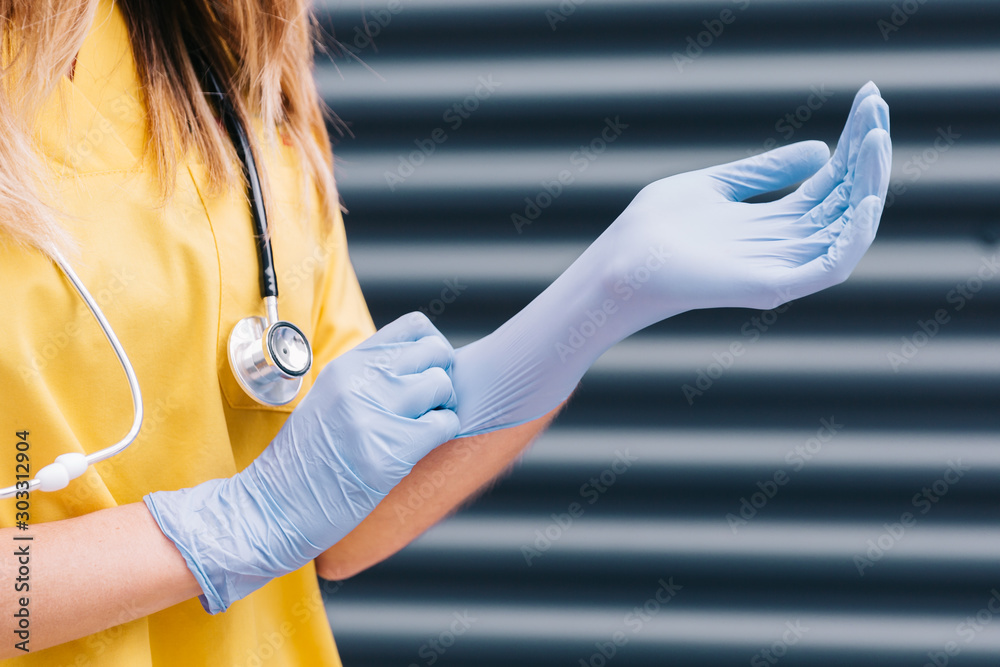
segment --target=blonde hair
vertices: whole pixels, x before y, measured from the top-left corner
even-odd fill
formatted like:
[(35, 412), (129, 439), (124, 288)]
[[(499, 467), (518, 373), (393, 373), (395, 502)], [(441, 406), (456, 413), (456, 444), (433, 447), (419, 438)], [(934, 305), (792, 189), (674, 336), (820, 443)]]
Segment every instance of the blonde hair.
[[(263, 140), (272, 142), (279, 126), (298, 151), (306, 173), (316, 185), (324, 218), (330, 219), (337, 203), (329, 141), (323, 110), (311, 77), (315, 23), (304, 0), (116, 0), (125, 18), (143, 92), (150, 141), (147, 152), (162, 182), (164, 197), (171, 192), (179, 158), (195, 150), (206, 163), (210, 187), (221, 190), (242, 183), (242, 174), (234, 168), (236, 152), (205, 98), (188, 50), (196, 47), (214, 71), (245, 127), (254, 116), (264, 129)], [(64, 73), (69, 72), (93, 20), (98, 0), (0, 0), (2, 31), (0, 65), (0, 234), (48, 252), (66, 246), (68, 239), (58, 222), (59, 216), (44, 187), (46, 172), (32, 139), (35, 116)], [(259, 154), (259, 137), (250, 136), (253, 149)]]

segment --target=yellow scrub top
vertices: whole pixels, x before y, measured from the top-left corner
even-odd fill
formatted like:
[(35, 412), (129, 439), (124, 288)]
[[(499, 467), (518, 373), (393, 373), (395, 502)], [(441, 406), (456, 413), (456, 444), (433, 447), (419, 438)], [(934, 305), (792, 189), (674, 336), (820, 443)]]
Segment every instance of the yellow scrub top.
[[(123, 18), (111, 0), (101, 0), (90, 32), (79, 55), (73, 81), (64, 78), (39, 122), (39, 142), (56, 178), (53, 186), (81, 252), (72, 264), (101, 307), (134, 364), (147, 410), (139, 438), (124, 453), (96, 465), (62, 491), (30, 494), (30, 524), (54, 521), (134, 502), (153, 490), (184, 488), (241, 471), (267, 446), (322, 367), (375, 331), (348, 258), (340, 214), (326, 235), (313, 188), (303, 202), (298, 164), (290, 147), (279, 145), (264, 154), (272, 190), (271, 225), (282, 317), (302, 327), (314, 346), (314, 368), (296, 402), (275, 409), (257, 404), (239, 387), (227, 364), (227, 337), (238, 319), (263, 313), (249, 208), (242, 192), (208, 196), (204, 166), (193, 158), (180, 164), (175, 194), (165, 203), (149, 164), (139, 162), (147, 139), (138, 80)], [(0, 281), (5, 291), (0, 357), (3, 390), (0, 487), (15, 483), (16, 432), (28, 431), (31, 474), (63, 452), (91, 453), (121, 439), (132, 422), (131, 400), (124, 375), (99, 326), (58, 268), (42, 254), (4, 241), (0, 246)], [(340, 665), (320, 594), (313, 564), (276, 580), (214, 617), (195, 599), (73, 642), (2, 662), (13, 665), (136, 667), (171, 665), (254, 666)], [(0, 526), (15, 525), (15, 501), (1, 500)], [(97, 576), (116, 577), (113, 565)], [(47, 546), (36, 540), (30, 547), (38, 552)], [(4, 595), (15, 594), (9, 581)]]

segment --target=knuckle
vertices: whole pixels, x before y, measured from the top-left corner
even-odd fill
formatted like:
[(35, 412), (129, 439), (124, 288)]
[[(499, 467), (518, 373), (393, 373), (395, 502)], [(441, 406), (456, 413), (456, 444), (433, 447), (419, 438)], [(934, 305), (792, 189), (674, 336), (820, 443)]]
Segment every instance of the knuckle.
[(408, 326), (414, 329), (422, 329), (429, 326), (433, 327), (428, 317), (423, 313), (419, 311), (413, 311), (405, 316), (406, 320), (405, 321)]
[(450, 377), (446, 371), (443, 368), (435, 366), (426, 370), (424, 374), (433, 384), (434, 388), (441, 387), (446, 387), (450, 388), (452, 382)]
[(443, 357), (450, 361), (453, 358), (454, 350), (452, 346), (440, 333), (439, 335), (427, 336), (425, 339), (432, 352), (434, 352), (436, 357)]
[(444, 426), (448, 437), (452, 437), (458, 434), (461, 429), (461, 422), (456, 412), (450, 409), (442, 409)]
[(882, 105), (885, 104), (881, 97), (873, 95), (867, 97), (863, 100), (859, 106), (859, 110), (869, 111), (880, 106), (880, 101)]

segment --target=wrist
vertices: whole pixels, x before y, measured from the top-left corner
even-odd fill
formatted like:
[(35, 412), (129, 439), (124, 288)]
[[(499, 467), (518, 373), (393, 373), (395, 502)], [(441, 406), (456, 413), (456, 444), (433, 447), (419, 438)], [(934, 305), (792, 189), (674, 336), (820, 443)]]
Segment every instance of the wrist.
[(528, 422), (545, 414), (559, 405), (570, 395), (585, 372), (604, 351), (634, 330), (629, 328), (635, 319), (630, 295), (619, 286), (616, 271), (598, 257), (599, 246), (596, 242), (544, 291), (517, 314), (488, 336), (456, 351), (452, 375), (458, 400), (457, 412), (462, 422), (461, 435), (468, 436)]
[[(302, 566), (323, 551), (305, 539), (284, 515), (264, 484), (260, 483), (251, 466), (231, 478), (208, 480), (194, 487), (172, 491), (160, 491), (145, 496), (143, 500), (164, 535), (174, 543), (203, 592), (199, 599), (206, 611), (212, 614), (223, 612), (234, 602), (245, 597), (275, 578)], [(260, 534), (260, 526), (267, 526), (266, 534)]]
[(228, 480), (212, 479), (194, 487), (170, 491), (158, 491), (144, 496), (143, 501), (164, 536), (174, 544), (202, 591), (199, 599), (204, 609), (213, 614), (224, 611), (230, 606), (224, 595), (223, 580), (214, 575), (212, 564), (205, 559), (206, 537), (215, 540), (220, 540), (218, 520), (213, 511), (206, 511), (206, 500), (216, 495), (216, 491)]
[(620, 218), (570, 267), (545, 291), (552, 296), (540, 309), (533, 319), (552, 331), (551, 338), (553, 349), (560, 363), (571, 365), (580, 377), (606, 351), (620, 341), (653, 323), (673, 316), (683, 311), (670, 303), (669, 295), (663, 293), (664, 273), (670, 269), (670, 251), (664, 246), (642, 242), (623, 227)]

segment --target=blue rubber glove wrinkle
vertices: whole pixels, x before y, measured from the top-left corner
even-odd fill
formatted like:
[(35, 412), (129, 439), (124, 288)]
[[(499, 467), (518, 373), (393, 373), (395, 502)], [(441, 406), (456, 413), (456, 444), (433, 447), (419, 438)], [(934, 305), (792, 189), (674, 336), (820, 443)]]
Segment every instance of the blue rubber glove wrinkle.
[[(452, 372), (464, 437), (532, 421), (552, 410), (568, 397), (586, 371), (601, 354), (622, 339), (651, 324), (689, 310), (722, 307), (770, 309), (845, 281), (874, 239), (887, 192), (891, 159), (888, 108), (873, 82), (859, 90), (833, 156), (822, 142), (806, 140), (738, 161), (662, 179), (645, 187), (612, 225), (541, 295), (489, 336), (457, 350)], [(792, 186), (805, 180), (795, 191), (775, 201), (748, 204), (744, 200)]]
[(202, 605), (214, 614), (275, 578), (302, 567), (356, 527), (425, 454), (457, 434), (456, 397), (448, 372), (453, 360), (453, 349), (425, 316), (414, 312), (390, 324), (363, 343), (326, 366), (312, 388), (265, 451), (244, 470), (230, 478), (210, 480), (193, 488), (152, 493), (143, 499), (164, 534), (174, 542), (203, 590)]

